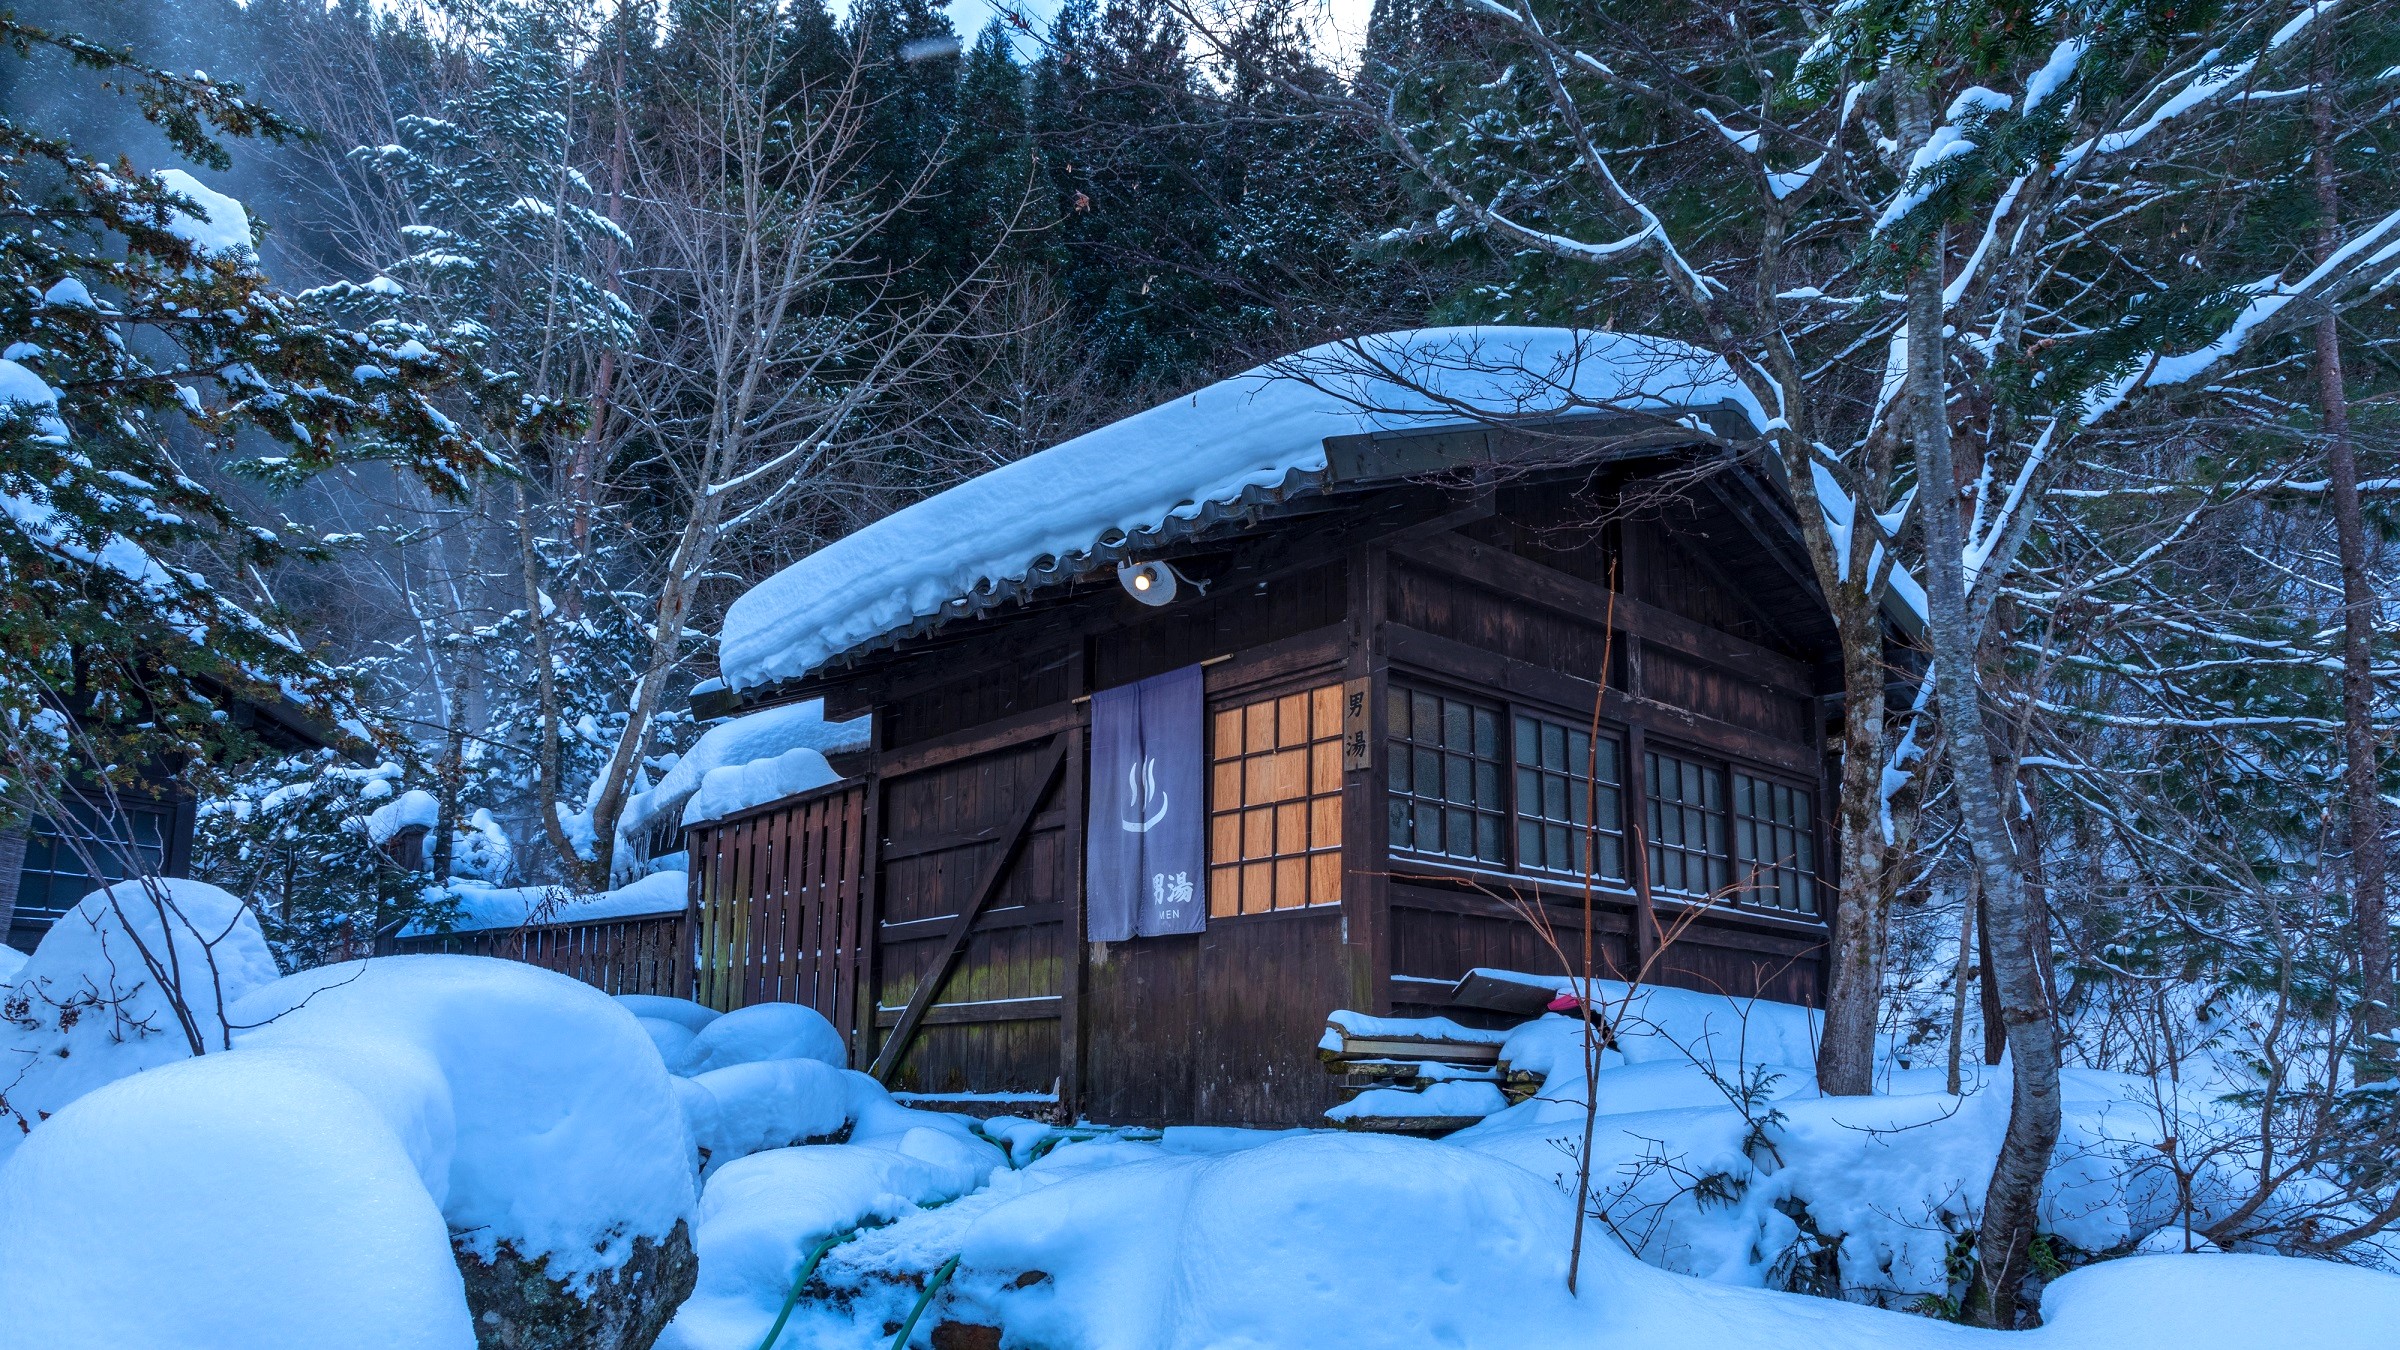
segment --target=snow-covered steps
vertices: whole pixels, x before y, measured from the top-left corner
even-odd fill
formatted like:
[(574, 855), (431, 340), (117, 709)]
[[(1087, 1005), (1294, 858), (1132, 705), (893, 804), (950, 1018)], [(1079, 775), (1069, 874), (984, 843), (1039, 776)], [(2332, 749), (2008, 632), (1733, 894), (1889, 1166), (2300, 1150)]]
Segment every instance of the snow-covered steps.
[(1467, 1127), (1530, 1093), (1539, 1081), (1510, 1073), (1499, 1058), (1508, 1030), (1468, 1027), (1446, 1018), (1381, 1018), (1344, 1010), (1331, 1014), (1318, 1052), (1328, 1071), (1340, 1077), (1345, 1100), (1326, 1112), (1328, 1119), (1347, 1129), (1432, 1136)]

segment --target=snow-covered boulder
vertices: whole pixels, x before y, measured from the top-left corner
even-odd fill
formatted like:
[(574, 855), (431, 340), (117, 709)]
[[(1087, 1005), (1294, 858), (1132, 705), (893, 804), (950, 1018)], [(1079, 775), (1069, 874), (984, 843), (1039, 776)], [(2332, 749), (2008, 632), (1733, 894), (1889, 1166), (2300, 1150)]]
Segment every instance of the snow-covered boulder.
[(286, 1055), (237, 1051), (169, 1065), (107, 1085), (70, 1105), (28, 1138), (0, 1173), (0, 1341), (27, 1348), (140, 1347), (144, 1350), (469, 1350), (477, 1340), (441, 1210), (419, 1176), (420, 1165), (375, 1101), (316, 1067)]
[(52, 926), (0, 997), (0, 1160), (4, 1160), (44, 1118), (110, 1081), (202, 1051), (224, 1050), (230, 1042), (224, 1008), (277, 978), (279, 972), (256, 918), (239, 899), (205, 882), (148, 877), (118, 883), (88, 895)]
[(706, 1023), (671, 1069), (687, 1077), (739, 1064), (782, 1059), (810, 1059), (836, 1066), (847, 1064), (847, 1051), (841, 1036), (824, 1016), (801, 1004), (765, 1002), (738, 1009)]
[[(13, 1214), (49, 1223), (81, 1197), (77, 1220), (99, 1234), (156, 1233), (209, 1252), (189, 1263), (206, 1272), (154, 1304), (147, 1334), (119, 1340), (35, 1339), (40, 1345), (464, 1345), (475, 1341), (534, 1350), (645, 1350), (691, 1285), (690, 1222), (696, 1199), (691, 1146), (671, 1079), (630, 1013), (594, 988), (525, 964), (471, 957), (413, 955), (320, 968), (261, 987), (233, 1006), (234, 1048), (124, 1081), (44, 1124), (0, 1171), (12, 1221), (0, 1224), (0, 1267), (48, 1239)], [(43, 1296), (62, 1319), (116, 1316), (100, 1309), (131, 1276), (102, 1261), (59, 1268), (28, 1257), (57, 1287)], [(284, 1307), (299, 1296), (394, 1322), (362, 1337), (333, 1333)], [(309, 1235), (321, 1223), (340, 1227), (340, 1240), (240, 1245), (240, 1234), (269, 1229)], [(446, 1302), (423, 1293), (426, 1243), (444, 1253)], [(121, 1185), (109, 1168), (142, 1151), (144, 1186)], [(218, 1332), (252, 1325), (297, 1328), (289, 1342)], [(173, 1136), (189, 1121), (193, 1143), (144, 1144)], [(166, 1250), (148, 1237), (125, 1245), (136, 1254)], [(322, 1195), (351, 1187), (339, 1206)]]
[(408, 1142), (450, 1228), (477, 1317), (509, 1326), (518, 1347), (646, 1347), (688, 1286), (691, 1264), (688, 1222), (696, 1196), (682, 1111), (655, 1049), (626, 1010), (591, 986), (525, 964), (471, 957), (414, 956), (327, 967), (283, 980), (242, 1003), (243, 1049), (301, 1054), (382, 1105), (395, 1132)]

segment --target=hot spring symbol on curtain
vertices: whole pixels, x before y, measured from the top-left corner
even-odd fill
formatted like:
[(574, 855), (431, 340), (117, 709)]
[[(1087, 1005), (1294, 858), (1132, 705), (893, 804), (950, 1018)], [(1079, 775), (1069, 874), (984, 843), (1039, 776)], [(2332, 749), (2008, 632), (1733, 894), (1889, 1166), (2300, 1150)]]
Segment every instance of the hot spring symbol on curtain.
[(1094, 941), (1201, 932), (1204, 928), (1204, 699), (1202, 667), (1193, 665), (1131, 684), (1094, 692), (1092, 701), (1090, 821), (1086, 834), (1089, 938)]

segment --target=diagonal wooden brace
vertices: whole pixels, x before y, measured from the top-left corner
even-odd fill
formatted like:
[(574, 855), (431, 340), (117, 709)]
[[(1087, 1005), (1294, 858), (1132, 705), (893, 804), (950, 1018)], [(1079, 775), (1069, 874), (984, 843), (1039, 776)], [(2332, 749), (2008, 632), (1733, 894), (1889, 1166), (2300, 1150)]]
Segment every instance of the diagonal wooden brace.
[(1066, 756), (1066, 738), (1055, 736), (1033, 789), (1027, 796), (1010, 825), (999, 835), (1000, 847), (981, 874), (967, 904), (956, 915), (940, 949), (878, 1053), (869, 1073), (886, 1086), (910, 1045), (940, 987), (946, 982), (969, 938), (976, 921), (1021, 850), (1035, 818), (1061, 776)]

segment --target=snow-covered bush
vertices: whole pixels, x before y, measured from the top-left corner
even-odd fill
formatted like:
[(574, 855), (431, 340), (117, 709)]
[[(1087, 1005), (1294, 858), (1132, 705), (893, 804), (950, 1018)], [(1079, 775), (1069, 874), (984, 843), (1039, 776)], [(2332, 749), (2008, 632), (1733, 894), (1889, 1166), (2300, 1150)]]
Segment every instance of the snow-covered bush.
[[(1946, 1092), (1942, 1070), (1894, 1070), (1874, 1097), (1822, 1097), (1816, 1092), (1810, 1054), (1815, 1013), (1791, 1005), (1597, 981), (1593, 996), (1611, 1015), (1615, 1048), (1603, 1051), (1590, 1165), (1592, 1239), (1620, 1244), (1653, 1265), (1723, 1283), (1821, 1293), (1897, 1307), (1945, 1307), (1960, 1291), (1962, 1241), (1973, 1229), (2008, 1111), (2006, 1069), (1970, 1078), (1963, 1097)], [(2064, 1250), (2089, 1254), (2126, 1250), (2173, 1217), (2176, 1193), (2160, 1161), (2158, 1117), (2144, 1105), (2141, 1079), (2078, 1068), (2064, 1074), (2066, 1126), (2044, 1189), (2042, 1227)], [(1502, 1049), (1510, 1066), (1546, 1075), (1539, 1095), (1451, 1137), (1450, 1143), (1510, 1160), (1575, 1194), (1587, 1096), (1580, 1020), (1553, 1014), (1518, 1028)]]
[(52, 927), (0, 996), (0, 1160), (4, 1160), (45, 1117), (109, 1082), (176, 1059), (227, 1049), (242, 1019), (226, 1012), (235, 1001), (278, 978), (277, 965), (254, 915), (236, 897), (203, 882), (145, 877), (90, 893)]
[(477, 1341), (441, 1210), (421, 1178), (423, 1141), (395, 1133), (384, 1107), (349, 1084), (289, 1057), (236, 1052), (170, 1065), (113, 1084), (73, 1104), (34, 1133), (0, 1171), (0, 1297), (11, 1345), (63, 1347), (141, 1346), (153, 1350), (323, 1350), (469, 1350)]

